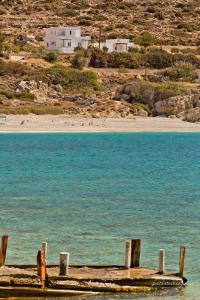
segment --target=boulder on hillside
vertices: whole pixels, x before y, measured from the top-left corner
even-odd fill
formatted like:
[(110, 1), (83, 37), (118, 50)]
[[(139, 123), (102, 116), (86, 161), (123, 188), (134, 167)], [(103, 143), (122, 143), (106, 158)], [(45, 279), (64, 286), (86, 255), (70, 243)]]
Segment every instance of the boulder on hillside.
[(183, 112), (187, 112), (187, 111), (196, 107), (200, 106), (200, 95), (187, 95), (185, 96), (178, 96), (172, 97), (168, 99), (161, 101), (156, 102), (154, 106), (154, 113), (157, 115), (164, 115), (168, 116), (173, 115), (178, 116)]
[(185, 121), (194, 122), (199, 122), (200, 120), (200, 107), (196, 107), (191, 109), (190, 109), (186, 112), (185, 117)]

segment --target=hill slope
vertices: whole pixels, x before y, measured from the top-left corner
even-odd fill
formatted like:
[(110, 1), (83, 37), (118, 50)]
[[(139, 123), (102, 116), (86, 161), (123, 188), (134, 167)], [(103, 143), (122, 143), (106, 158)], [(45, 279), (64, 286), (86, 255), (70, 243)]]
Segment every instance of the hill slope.
[(94, 39), (97, 39), (99, 35), (99, 28), (102, 27), (102, 38), (107, 37), (129, 37), (135, 39), (142, 31), (146, 30), (152, 33), (159, 44), (166, 44), (175, 45), (179, 44), (186, 45), (198, 45), (200, 42), (199, 34), (200, 28), (200, 0), (141, 0), (113, 0), (109, 1), (105, 0), (54, 0), (50, 1), (44, 0), (37, 1), (29, 0), (0, 0), (0, 23), (2, 31), (16, 35), (23, 34), (34, 34), (43, 35), (43, 27), (62, 25), (80, 25), (83, 29), (83, 33), (91, 34)]

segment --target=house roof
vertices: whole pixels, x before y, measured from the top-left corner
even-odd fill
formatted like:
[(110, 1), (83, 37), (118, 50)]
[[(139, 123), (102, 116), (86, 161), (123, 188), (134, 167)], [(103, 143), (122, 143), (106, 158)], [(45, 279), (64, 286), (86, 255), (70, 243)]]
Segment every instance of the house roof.
[(69, 27), (71, 26), (63, 27), (65, 26), (61, 26), (59, 27), (52, 27), (46, 28), (47, 31), (54, 30), (81, 30), (81, 27), (77, 26), (73, 26)]

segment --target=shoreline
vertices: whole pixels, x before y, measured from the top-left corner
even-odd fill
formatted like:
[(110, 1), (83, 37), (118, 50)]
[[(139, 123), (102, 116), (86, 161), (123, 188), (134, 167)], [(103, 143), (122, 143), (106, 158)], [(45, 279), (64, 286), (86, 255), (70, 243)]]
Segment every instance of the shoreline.
[(34, 115), (11, 115), (0, 117), (0, 133), (104, 133), (108, 132), (112, 133), (151, 132), (200, 132), (200, 123), (189, 123), (176, 118), (173, 119), (164, 117), (134, 117), (133, 119), (119, 118), (103, 118), (81, 117), (70, 117), (66, 115)]

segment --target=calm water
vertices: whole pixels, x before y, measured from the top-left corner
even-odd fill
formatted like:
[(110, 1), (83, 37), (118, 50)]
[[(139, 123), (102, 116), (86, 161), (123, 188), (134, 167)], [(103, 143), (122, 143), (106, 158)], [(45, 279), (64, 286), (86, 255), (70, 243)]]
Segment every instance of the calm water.
[[(125, 299), (173, 299), (187, 300), (200, 299), (200, 134), (149, 134), (144, 133), (134, 134), (80, 134), (0, 134), (0, 234), (8, 233), (10, 238), (8, 256), (8, 263), (34, 263), (37, 251), (42, 241), (47, 241), (49, 246), (48, 257), (48, 262), (58, 263), (60, 251), (70, 251), (70, 262), (76, 264), (124, 264), (124, 240), (132, 238), (142, 238), (142, 266), (157, 267), (158, 249), (166, 248), (166, 267), (168, 271), (178, 271), (178, 265), (179, 245), (185, 245), (187, 249), (186, 271), (185, 275), (189, 280), (190, 285), (179, 292), (175, 290), (159, 292), (155, 295), (144, 296), (124, 295)], [(101, 299), (122, 299), (122, 295), (114, 297), (104, 295)]]

